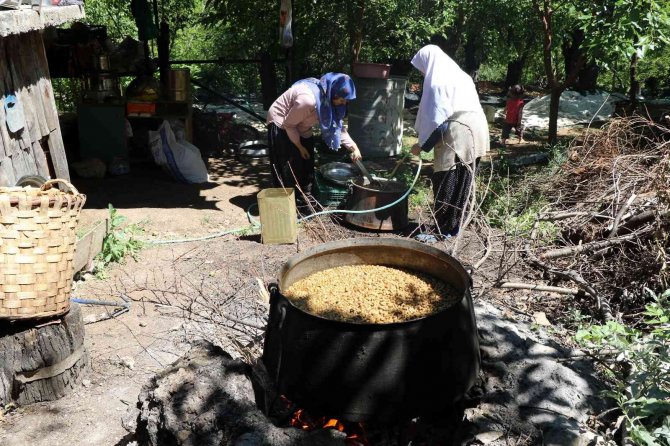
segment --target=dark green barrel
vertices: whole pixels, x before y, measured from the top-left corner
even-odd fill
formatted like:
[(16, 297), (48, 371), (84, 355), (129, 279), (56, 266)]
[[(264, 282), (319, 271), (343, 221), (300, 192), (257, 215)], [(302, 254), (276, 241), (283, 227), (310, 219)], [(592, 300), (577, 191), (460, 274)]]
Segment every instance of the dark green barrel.
[(402, 148), (404, 95), (407, 82), (407, 77), (391, 77), (387, 79), (355, 78), (357, 98), (349, 103), (348, 108), (349, 115), (348, 122), (348, 131), (361, 150), (363, 157), (368, 158), (393, 156), (399, 154)]

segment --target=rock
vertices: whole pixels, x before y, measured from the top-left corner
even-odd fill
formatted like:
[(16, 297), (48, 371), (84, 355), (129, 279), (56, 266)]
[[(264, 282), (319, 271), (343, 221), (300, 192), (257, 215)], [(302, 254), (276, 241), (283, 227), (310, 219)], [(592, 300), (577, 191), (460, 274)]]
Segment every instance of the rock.
[(543, 430), (543, 435), (544, 445), (549, 446), (591, 446), (596, 444), (598, 437), (597, 435), (582, 428), (579, 425), (575, 420), (561, 420), (553, 424)]
[(129, 357), (125, 357), (120, 360), (118, 364), (129, 369), (130, 370), (134, 370), (135, 363), (133, 359)]
[(131, 407), (123, 419), (123, 427), (134, 433), (139, 445), (216, 446), (220, 445), (253, 446), (345, 446), (343, 434), (327, 429), (308, 433), (292, 428), (277, 428), (257, 407), (251, 378), (251, 366), (233, 358), (218, 347), (201, 340), (189, 352), (170, 367), (157, 375), (141, 390), (136, 407)]
[(533, 313), (533, 320), (535, 324), (542, 326), (550, 326), (552, 325), (547, 318), (546, 314), (543, 312), (537, 312)]
[[(593, 364), (585, 358), (572, 361), (557, 361), (575, 354), (574, 350), (565, 349), (540, 330), (535, 330), (528, 324), (504, 318), (502, 312), (481, 299), (475, 304), (482, 356), (482, 380), (483, 394), (477, 396), (478, 404), (466, 410), (467, 430), (470, 439), (476, 439), (478, 435), (496, 431), (507, 432), (511, 435), (529, 434), (533, 441), (543, 441), (547, 445), (587, 445), (593, 435), (584, 427), (590, 414), (599, 413), (605, 409), (605, 404), (599, 396), (604, 387), (596, 377)], [(534, 316), (536, 325), (545, 325), (546, 315), (537, 312)]]
[(82, 386), (86, 388), (89, 388), (92, 384), (90, 380), (89, 379), (86, 379), (82, 380)]
[(499, 431), (489, 431), (485, 432), (475, 435), (475, 439), (485, 445), (487, 445), (492, 442), (497, 440), (503, 436), (505, 432)]
[(139, 325), (141, 327), (147, 327), (147, 323), (145, 322), (140, 322)]

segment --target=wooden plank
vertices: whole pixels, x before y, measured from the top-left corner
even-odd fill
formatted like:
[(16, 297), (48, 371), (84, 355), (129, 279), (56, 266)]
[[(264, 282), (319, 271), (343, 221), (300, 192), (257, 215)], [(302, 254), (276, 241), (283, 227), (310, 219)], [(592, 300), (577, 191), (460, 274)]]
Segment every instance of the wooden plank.
[[(31, 67), (32, 63), (28, 64), (26, 62), (27, 57), (33, 50), (30, 40), (20, 37), (29, 37), (21, 35), (16, 43), (18, 51), (12, 51), (11, 65), (15, 71), (16, 75), (14, 82), (15, 86), (20, 90), (24, 112), (26, 122), (28, 126), (30, 142), (24, 149), (32, 152), (32, 143), (39, 140), (43, 137), (40, 125), (40, 119), (37, 101), (32, 86), (36, 82), (35, 77), (35, 70)], [(48, 132), (45, 127), (45, 132)]]
[(36, 65), (42, 68), (44, 75), (44, 89), (42, 93), (44, 100), (47, 119), (52, 119), (54, 128), (48, 137), (48, 144), (50, 157), (53, 164), (56, 176), (63, 179), (69, 180), (70, 178), (68, 165), (60, 127), (58, 121), (58, 113), (51, 83), (48, 73), (48, 65), (43, 44), (40, 40), (40, 44), (35, 49), (35, 54), (40, 58), (40, 62)]
[(56, 177), (62, 179), (70, 180), (69, 170), (66, 157), (65, 149), (63, 143), (60, 127), (59, 127), (49, 135), (48, 140), (49, 153), (55, 170)]
[(51, 110), (50, 104), (45, 96), (45, 82), (48, 82), (49, 78), (48, 66), (42, 66), (43, 62), (39, 55), (43, 50), (43, 41), (40, 32), (33, 32), (28, 37), (30, 43), (31, 51), (26, 54), (27, 59), (25, 63), (31, 66), (34, 75), (32, 88), (34, 89), (34, 100), (40, 119), (40, 129), (42, 133), (42, 137), (47, 136), (54, 130), (58, 124), (58, 117), (53, 115), (49, 110)]
[(44, 111), (44, 106), (41, 98), (41, 94), (38, 87), (39, 77), (35, 59), (32, 55), (39, 49), (35, 46), (38, 44), (34, 36), (40, 33), (36, 31), (24, 36), (23, 43), (23, 47), (20, 53), (21, 68), (20, 70), (29, 95), (31, 99), (31, 103), (36, 121), (39, 137), (37, 140), (49, 135), (51, 131), (48, 127)]
[[(0, 84), (1, 93), (6, 94), (4, 93), (13, 91), (13, 85), (10, 73), (7, 67), (7, 56), (6, 47), (8, 44), (8, 38), (0, 38), (0, 79), (2, 80), (2, 84)], [(3, 119), (2, 124), (3, 130), (9, 139), (9, 146), (5, 148), (5, 154), (8, 158), (16, 151), (20, 150), (18, 138), (14, 135), (10, 134), (5, 122)], [(4, 110), (3, 115), (4, 117)]]
[(40, 88), (40, 95), (42, 99), (46, 121), (51, 133), (59, 127), (58, 114), (48, 69), (48, 63), (41, 34), (35, 34), (36, 43), (34, 47), (33, 55), (36, 59), (35, 67), (39, 70), (40, 80), (39, 84)]
[(10, 157), (5, 156), (0, 159), (0, 186), (13, 186), (16, 184), (16, 180), (12, 165), (12, 161)]
[(14, 173), (15, 177), (17, 181), (22, 177), (26, 175), (34, 175), (38, 174), (37, 166), (33, 157), (32, 156), (32, 146), (29, 151), (22, 148), (14, 153), (11, 158), (12, 166)]
[(41, 144), (47, 141), (43, 139), (40, 141), (34, 141), (32, 149), (38, 173), (40, 175), (46, 179), (48, 179), (50, 175), (48, 162), (45, 154)]
[(6, 65), (9, 71), (11, 83), (9, 91), (13, 91), (16, 96), (18, 101), (22, 104), (24, 111), (24, 127), (17, 136), (22, 140), (22, 147), (30, 147), (32, 144), (32, 140), (30, 128), (28, 120), (29, 113), (26, 109), (30, 107), (27, 100), (25, 89), (21, 85), (20, 77), (14, 58), (10, 55), (15, 53), (9, 50), (9, 47), (16, 48), (20, 48), (20, 36), (11, 36), (6, 39), (6, 45), (7, 63)]
[[(8, 129), (6, 125), (6, 120), (4, 108), (4, 94), (0, 98), (0, 145), (2, 145), (0, 152), (0, 156), (8, 156), (11, 154), (12, 144)], [(4, 69), (0, 69), (0, 94), (5, 91), (5, 78)], [(4, 45), (4, 39), (0, 38), (0, 65), (4, 65), (3, 61), (5, 56)]]
[[(6, 123), (6, 118), (4, 108), (4, 97), (0, 97), (0, 146), (2, 146), (0, 149), (0, 156), (9, 156), (11, 155), (13, 143), (12, 143)], [(2, 84), (2, 80), (0, 77), (0, 85)], [(2, 75), (0, 72), (0, 76)]]
[(102, 251), (103, 241), (107, 233), (107, 219), (100, 221), (89, 231), (76, 242), (75, 254), (73, 262), (74, 270), (75, 274), (83, 269)]

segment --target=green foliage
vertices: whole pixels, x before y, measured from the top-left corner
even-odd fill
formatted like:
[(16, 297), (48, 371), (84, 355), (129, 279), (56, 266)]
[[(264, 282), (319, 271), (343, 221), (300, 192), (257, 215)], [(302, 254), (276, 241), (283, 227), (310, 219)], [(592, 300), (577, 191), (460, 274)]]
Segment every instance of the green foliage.
[[(546, 205), (546, 201), (541, 195), (529, 191), (522, 187), (524, 177), (520, 175), (515, 176), (494, 172), (489, 183), (487, 177), (481, 175), (477, 176), (477, 186), (478, 202), (482, 202), (482, 211), (490, 226), (502, 229), (511, 236), (528, 236), (534, 225), (537, 216)], [(538, 239), (550, 243), (558, 236), (558, 228), (551, 222), (540, 222), (536, 227)]]
[(81, 91), (79, 79), (60, 78), (51, 79), (57, 108), (60, 113), (71, 112), (76, 112), (76, 104), (80, 97)]
[[(464, 67), (467, 58), (481, 62), (480, 79), (498, 81), (504, 80), (508, 63), (518, 59), (525, 60), (522, 82), (537, 83), (544, 75), (541, 52), (541, 25), (531, 0), (510, 1), (475, 0), (373, 0), (363, 2), (365, 6), (361, 32), (363, 37), (360, 60), (369, 62), (406, 61), (435, 34), (445, 36), (451, 55)], [(584, 43), (603, 65), (611, 68), (601, 73), (607, 87), (624, 88), (628, 78), (626, 59), (635, 47), (645, 53), (639, 68), (641, 79), (650, 74), (663, 80), (668, 78), (668, 48), (666, 34), (667, 0), (618, 0), (614, 2), (597, 2), (553, 0), (554, 58), (556, 72), (562, 70), (561, 42), (577, 27), (583, 28), (588, 36)], [(159, 3), (159, 16), (170, 24), (171, 57), (175, 59), (256, 58), (264, 52), (281, 60), (287, 53), (279, 47), (279, 3), (259, 0), (166, 0)], [(356, 29), (356, 7), (360, 2), (351, 1), (293, 0), (295, 46), (292, 50), (295, 63), (292, 68), (294, 77), (314, 76), (329, 71), (349, 71), (352, 42)], [(252, 64), (205, 64), (190, 66), (194, 76), (221, 91), (239, 94), (260, 92), (258, 65)], [(106, 25), (111, 38), (117, 42), (127, 35), (137, 37), (137, 32), (127, 0), (87, 0), (87, 22)], [(276, 66), (280, 83), (285, 84), (285, 66), (280, 62)], [(154, 43), (150, 45), (155, 56)]]
[(668, 15), (668, 9), (670, 5), (666, 0), (617, 0), (613, 2), (586, 2), (578, 15), (578, 23), (584, 31), (587, 37), (585, 44), (591, 55), (602, 64), (606, 66), (622, 57), (628, 60), (636, 51), (641, 58), (648, 52), (657, 49), (660, 44), (670, 42), (666, 31), (670, 26), (670, 19)]
[(105, 25), (107, 28), (108, 36), (113, 40), (118, 41), (122, 40), (125, 36), (131, 36), (137, 39), (137, 30), (130, 9), (130, 2), (127, 0), (87, 0), (85, 5), (86, 11), (86, 22), (90, 24)]
[(103, 241), (103, 245), (102, 250), (98, 257), (99, 265), (104, 267), (108, 264), (121, 262), (127, 255), (135, 258), (142, 247), (142, 242), (136, 236), (144, 231), (138, 225), (134, 224), (127, 224), (127, 218), (119, 214), (117, 210), (110, 204), (109, 207), (109, 223), (108, 232)]
[(596, 351), (606, 351), (616, 357), (617, 367), (607, 369), (609, 376), (613, 381), (615, 386), (606, 394), (614, 399), (625, 417), (631, 439), (638, 445), (670, 445), (670, 289), (659, 296), (646, 289), (653, 301), (645, 308), (645, 329), (629, 327), (611, 320), (604, 325), (595, 325), (578, 331), (575, 338), (583, 347)]
[[(491, 173), (490, 181), (487, 175), (478, 175), (477, 182), (478, 202), (482, 202), (482, 210), (490, 225), (504, 230), (509, 234), (515, 236), (528, 236), (534, 225), (537, 217), (548, 204), (541, 191), (527, 186), (535, 184), (544, 184), (547, 178), (559, 171), (566, 158), (567, 149), (565, 145), (557, 144), (552, 146), (548, 145), (543, 150), (548, 151), (549, 158), (547, 166), (543, 166), (536, 169), (527, 169), (512, 175), (506, 161), (503, 157), (499, 170)], [(538, 239), (548, 244), (555, 240), (558, 235), (558, 229), (556, 225), (547, 221), (541, 221), (535, 227)]]

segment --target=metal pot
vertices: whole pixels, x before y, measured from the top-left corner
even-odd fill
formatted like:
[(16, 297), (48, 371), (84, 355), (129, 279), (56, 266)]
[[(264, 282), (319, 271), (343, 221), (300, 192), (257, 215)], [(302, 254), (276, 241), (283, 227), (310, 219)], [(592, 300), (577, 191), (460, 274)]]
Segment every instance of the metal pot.
[(113, 95), (120, 95), (120, 91), (118, 79), (116, 76), (110, 75), (98, 75), (94, 76), (89, 76), (84, 78), (84, 90), (89, 91), (108, 92)]
[(253, 166), (269, 164), (270, 163), (269, 154), (269, 150), (266, 144), (261, 141), (248, 141), (241, 144), (237, 150), (237, 157), (240, 161)]
[(94, 65), (95, 71), (100, 72), (106, 72), (110, 70), (109, 56), (105, 54), (99, 54), (101, 55), (96, 55), (94, 58)]
[[(400, 198), (408, 189), (401, 183), (384, 179), (377, 179), (376, 184), (364, 185), (364, 179), (360, 178), (353, 182), (347, 209), (359, 211), (379, 208), (392, 203)], [(356, 214), (346, 214), (345, 221), (353, 225), (367, 229), (381, 231), (401, 230), (409, 224), (408, 215), (408, 200), (406, 198), (390, 208), (381, 211)]]
[[(480, 361), (476, 324), (470, 292), (470, 277), (458, 261), (440, 250), (410, 240), (392, 239), (354, 239), (322, 244), (290, 258), (280, 271), (279, 284), (271, 287), (270, 315), (266, 332), (263, 361), (279, 392), (311, 413), (357, 422), (366, 421), (390, 422), (425, 415), (442, 413), (460, 399), (473, 384), (478, 374)], [(458, 303), (430, 316), (402, 323), (378, 324), (358, 324), (330, 320), (301, 311), (280, 293), (293, 283), (313, 273), (337, 266), (371, 264), (401, 267), (426, 273), (452, 285), (462, 297)]]
[(319, 170), (323, 177), (330, 182), (338, 185), (347, 186), (351, 181), (360, 177), (360, 172), (351, 164), (339, 162), (331, 162), (321, 166)]
[(190, 94), (190, 70), (187, 68), (173, 68), (168, 72), (168, 77), (170, 96), (172, 100), (180, 102), (185, 102), (189, 100)]

